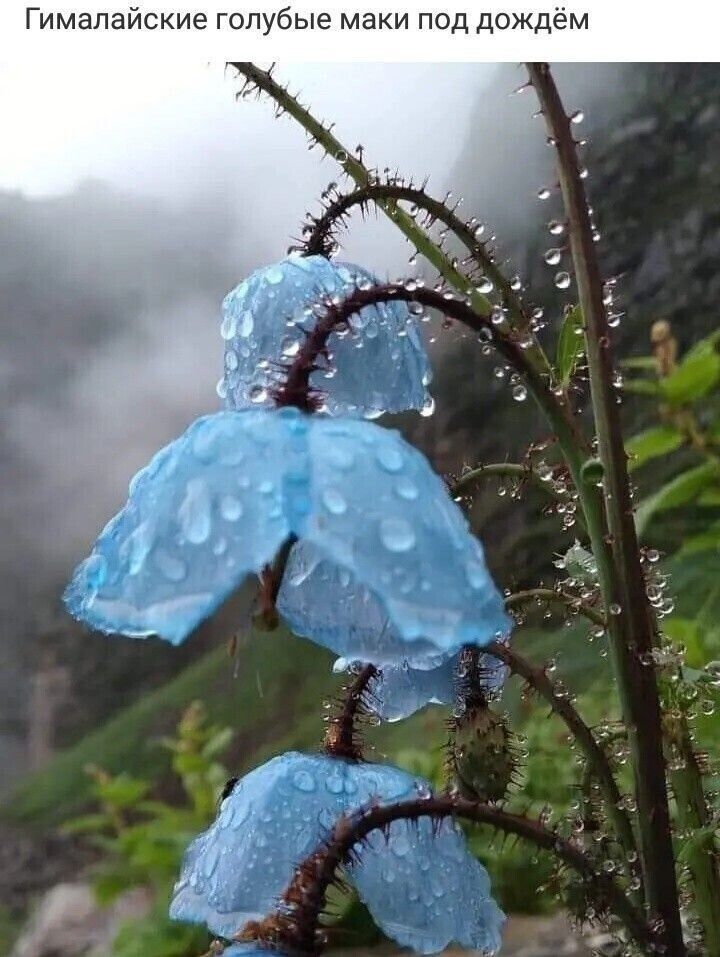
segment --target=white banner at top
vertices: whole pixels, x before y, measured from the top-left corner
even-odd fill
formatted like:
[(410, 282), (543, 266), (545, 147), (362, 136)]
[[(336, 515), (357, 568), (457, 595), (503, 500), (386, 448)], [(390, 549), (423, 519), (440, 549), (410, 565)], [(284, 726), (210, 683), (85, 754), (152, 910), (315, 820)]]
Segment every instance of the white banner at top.
[[(260, 0), (178, 0), (177, 4), (156, 0), (126, 5), (107, 0), (2, 0), (0, 7), (0, 54), (5, 60), (39, 56), (38, 69), (45, 62), (70, 58), (200, 58), (208, 60), (237, 59), (333, 62), (381, 61), (418, 62), (546, 60), (565, 61), (717, 61), (720, 6), (700, 0), (686, 0), (682, 5), (660, 0), (574, 0), (562, 5), (526, 0), (461, 0), (442, 7), (426, 0), (299, 0), (289, 3)], [(53, 77), (48, 76), (50, 95)]]

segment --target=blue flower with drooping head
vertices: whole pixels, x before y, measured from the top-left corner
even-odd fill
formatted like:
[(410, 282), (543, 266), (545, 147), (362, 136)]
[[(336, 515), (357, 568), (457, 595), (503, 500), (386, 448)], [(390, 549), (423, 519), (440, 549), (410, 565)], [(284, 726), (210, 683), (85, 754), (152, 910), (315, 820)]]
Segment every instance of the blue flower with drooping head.
[[(443, 659), (440, 664), (426, 667), (413, 667), (406, 659), (400, 664), (384, 665), (379, 673), (371, 682), (364, 706), (382, 720), (394, 722), (408, 717), (429, 704), (452, 706), (459, 702), (462, 689), (459, 679), (462, 671), (461, 652)], [(500, 691), (507, 675), (507, 667), (491, 655), (481, 653), (478, 673), (481, 686), (490, 696)], [(335, 662), (334, 671), (343, 671), (358, 664), (341, 658)]]
[[(339, 818), (375, 800), (384, 805), (430, 793), (427, 782), (395, 767), (292, 752), (275, 758), (238, 781), (221, 806), (215, 823), (189, 846), (169, 911), (174, 919), (206, 924), (213, 933), (230, 938), (250, 921), (260, 919), (275, 909), (297, 866), (321, 844)], [(498, 950), (504, 916), (491, 897), (488, 873), (470, 852), (460, 828), (449, 819), (438, 824), (422, 818), (418, 822), (394, 821), (386, 834), (371, 834), (356, 863), (346, 870), (379, 927), (392, 939), (423, 954), (442, 951), (451, 941), (486, 952)]]
[[(291, 408), (275, 411), (222, 412), (200, 419), (161, 452), (132, 481), (127, 504), (101, 533), (89, 558), (78, 567), (64, 597), (70, 612), (96, 629), (134, 636), (157, 635), (178, 644), (234, 591), (248, 574), (260, 572), (292, 535), (309, 544), (323, 559), (366, 589), (390, 623), (404, 657), (453, 654), (464, 644), (486, 642), (506, 624), (501, 598), (486, 572), (481, 546), (469, 531), (465, 518), (423, 456), (396, 433), (367, 422), (304, 415)], [(367, 660), (363, 623), (355, 630), (338, 607), (328, 607), (324, 626), (302, 632), (351, 660)], [(310, 581), (308, 600), (323, 599)]]
[[(227, 295), (223, 303), (222, 336), (226, 340), (223, 378), (218, 388), (230, 408), (241, 409), (257, 404), (272, 406), (271, 391), (281, 373), (279, 362), (291, 363), (305, 339), (305, 332), (313, 328), (318, 320), (312, 309), (327, 300), (347, 297), (355, 288), (377, 284), (374, 276), (359, 266), (331, 261), (320, 255), (307, 256), (293, 255), (280, 262), (258, 270)], [(311, 386), (325, 395), (325, 410), (333, 415), (374, 417), (382, 413), (428, 408), (431, 401), (426, 388), (431, 378), (429, 362), (414, 318), (407, 304), (400, 301), (368, 306), (351, 318), (348, 330), (331, 334), (328, 345), (333, 357), (332, 368), (313, 372)]]

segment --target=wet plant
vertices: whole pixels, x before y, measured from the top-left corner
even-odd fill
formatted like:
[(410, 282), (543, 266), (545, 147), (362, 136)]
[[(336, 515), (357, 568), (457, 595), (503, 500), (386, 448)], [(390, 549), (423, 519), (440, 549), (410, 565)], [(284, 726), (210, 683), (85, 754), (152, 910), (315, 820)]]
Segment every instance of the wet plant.
[[(259, 579), (255, 624), (271, 629), (282, 619), (294, 633), (329, 648), (350, 679), (330, 711), (322, 753), (280, 755), (225, 787), (214, 823), (188, 847), (170, 907), (173, 918), (203, 924), (218, 938), (210, 953), (317, 954), (325, 944), (324, 922), (331, 888), (351, 884), (384, 934), (420, 953), (435, 953), (452, 942), (490, 954), (501, 947), (503, 916), (492, 898), (490, 876), (471, 851), (460, 821), (524, 843), (552, 860), (551, 882), (577, 920), (606, 924), (623, 954), (720, 955), (720, 886), (709, 762), (696, 746), (693, 709), (677, 706), (687, 678), (682, 652), (665, 631), (654, 556), (638, 520), (619, 415), (619, 376), (613, 350), (615, 280), (602, 275), (575, 130), (582, 114), (567, 115), (547, 64), (528, 64), (528, 87), (535, 91), (557, 166), (558, 209), (548, 226), (553, 245), (546, 255), (558, 289), (573, 294), (557, 331), (517, 276), (507, 273), (480, 221), (462, 219), (448, 197), (434, 200), (422, 186), (365, 166), (363, 149), (349, 150), (268, 72), (248, 62), (231, 65), (244, 81), (240, 96), (265, 95), (303, 127), (310, 142), (338, 162), (342, 181), (331, 185), (286, 259), (253, 273), (223, 303), (224, 372), (217, 389), (227, 408), (195, 422), (132, 480), (127, 504), (107, 526), (67, 587), (69, 611), (103, 631), (182, 642), (252, 575)], [(479, 357), (493, 355), (515, 401), (534, 400), (546, 419), (550, 438), (533, 444), (525, 462), (481, 463), (448, 485), (402, 436), (373, 422), (385, 411), (433, 411), (430, 370), (419, 329), (428, 310), (464, 328)], [(497, 589), (460, 506), (479, 484), (498, 477), (540, 486), (579, 541), (557, 563), (565, 577), (515, 594)], [(530, 662), (522, 652), (522, 625), (529, 608), (559, 607), (568, 618), (586, 621), (590, 638), (606, 641), (620, 711), (617, 722), (590, 723), (550, 663)], [(515, 810), (526, 755), (495, 700), (511, 673), (563, 723), (577, 766), (576, 799), (559, 814)], [(450, 708), (444, 781), (439, 785), (396, 767), (365, 760), (363, 730), (373, 721), (405, 718), (430, 702)], [(361, 267), (336, 260), (342, 230), (353, 211), (382, 210), (440, 277), (432, 287), (417, 279), (384, 283)], [(587, 381), (589, 414), (577, 411)]]

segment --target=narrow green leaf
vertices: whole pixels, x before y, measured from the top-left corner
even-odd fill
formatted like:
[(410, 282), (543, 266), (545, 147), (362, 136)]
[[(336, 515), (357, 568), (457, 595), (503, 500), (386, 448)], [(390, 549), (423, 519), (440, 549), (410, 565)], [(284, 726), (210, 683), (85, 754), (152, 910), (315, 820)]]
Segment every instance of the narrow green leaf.
[(628, 465), (630, 470), (637, 469), (649, 461), (660, 456), (668, 454), (678, 449), (683, 442), (684, 438), (681, 432), (669, 425), (660, 425), (646, 430), (630, 438), (626, 443), (626, 451), (630, 457)]
[(576, 305), (566, 313), (561, 329), (557, 345), (556, 364), (556, 369), (559, 380), (563, 388), (567, 388), (585, 348), (585, 338), (583, 334), (583, 321), (581, 308)]
[(647, 379), (625, 379), (623, 382), (623, 392), (656, 397), (661, 395), (660, 386), (658, 381)]
[(644, 531), (652, 517), (660, 512), (681, 506), (694, 499), (706, 488), (720, 480), (720, 467), (717, 463), (710, 461), (681, 473), (648, 498), (641, 503), (636, 513), (636, 525), (639, 535)]

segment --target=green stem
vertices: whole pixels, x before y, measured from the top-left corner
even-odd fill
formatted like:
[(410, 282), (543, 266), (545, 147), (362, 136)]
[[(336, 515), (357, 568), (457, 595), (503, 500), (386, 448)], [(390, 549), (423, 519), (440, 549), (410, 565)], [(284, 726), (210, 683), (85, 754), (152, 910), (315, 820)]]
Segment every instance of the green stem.
[(565, 505), (572, 501), (570, 495), (554, 492), (551, 481), (547, 481), (538, 474), (537, 470), (530, 465), (506, 462), (508, 463), (491, 463), (482, 465), (465, 472), (449, 486), (449, 492), (454, 498), (468, 493), (470, 487), (488, 478), (510, 478), (517, 479), (521, 482), (528, 482), (558, 503)]
[[(548, 131), (556, 148), (558, 170), (579, 297), (585, 324), (590, 385), (601, 464), (604, 500), (591, 505), (588, 522), (607, 610), (617, 605), (620, 613), (612, 617), (610, 637), (620, 697), (632, 751), (644, 879), (650, 907), (661, 918), (668, 950), (675, 957), (686, 954), (681, 927), (664, 760), (659, 692), (651, 655), (655, 641), (654, 624), (647, 599), (634, 522), (626, 458), (617, 405), (612, 384), (613, 366), (610, 331), (603, 299), (603, 284), (595, 251), (589, 214), (570, 124), (547, 64), (528, 64), (529, 76), (538, 96)], [(589, 499), (596, 482), (587, 481), (584, 496)]]
[(693, 747), (686, 715), (682, 713), (677, 716), (677, 725), (669, 730), (668, 738), (675, 746), (682, 766), (669, 772), (674, 797), (678, 822), (681, 829), (690, 835), (690, 840), (699, 832), (705, 832), (705, 839), (689, 845), (686, 851), (686, 859), (695, 891), (695, 908), (703, 928), (703, 954), (707, 957), (720, 957), (720, 878), (713, 823), (704, 792), (702, 771)]
[(539, 600), (544, 602), (560, 604), (569, 609), (576, 614), (580, 614), (598, 626), (606, 627), (606, 618), (602, 612), (578, 598), (571, 593), (547, 588), (533, 588), (513, 593), (506, 598), (505, 605), (509, 609), (534, 601)]

